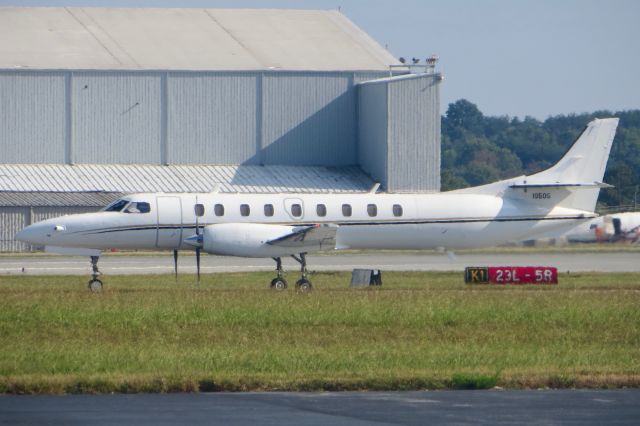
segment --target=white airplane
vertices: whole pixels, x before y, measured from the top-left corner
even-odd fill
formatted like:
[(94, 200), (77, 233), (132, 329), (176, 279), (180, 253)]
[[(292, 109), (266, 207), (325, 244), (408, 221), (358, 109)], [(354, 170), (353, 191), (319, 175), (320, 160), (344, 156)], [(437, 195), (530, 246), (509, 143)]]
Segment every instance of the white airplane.
[(601, 216), (579, 226), (565, 234), (567, 241), (573, 243), (617, 242), (627, 242), (636, 243), (640, 238), (640, 212), (625, 212)]
[(42, 246), (48, 251), (91, 256), (93, 271), (89, 286), (93, 291), (102, 289), (97, 263), (102, 249), (173, 249), (176, 274), (178, 249), (195, 250), (199, 278), (201, 250), (212, 254), (245, 257), (272, 257), (277, 263), (277, 277), (270, 282), (273, 289), (287, 288), (280, 257), (291, 256), (301, 264), (301, 277), (295, 285), (299, 290), (311, 289), (306, 270), (306, 253), (326, 249), (455, 249), (497, 245), (506, 241), (522, 240), (553, 231), (559, 234), (597, 216), (594, 211), (600, 188), (609, 186), (602, 182), (618, 119), (594, 119), (560, 161), (549, 169), (529, 176), (522, 176), (482, 186), (441, 193), (421, 194), (376, 193), (377, 187), (368, 193), (332, 194), (308, 194), (150, 193), (125, 196), (96, 213), (70, 215), (38, 222), (21, 230), (16, 237), (20, 241)]

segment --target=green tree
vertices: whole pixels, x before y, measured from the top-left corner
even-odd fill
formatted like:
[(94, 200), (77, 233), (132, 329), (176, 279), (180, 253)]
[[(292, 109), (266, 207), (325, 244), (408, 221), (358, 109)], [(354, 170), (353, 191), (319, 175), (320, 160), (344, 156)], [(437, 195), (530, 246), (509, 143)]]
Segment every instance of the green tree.
[(485, 117), (475, 104), (463, 98), (449, 105), (446, 113), (442, 120), (442, 190), (447, 190), (482, 184), (497, 180), (544, 170), (559, 160), (579, 136), (590, 121), (595, 118), (619, 117), (620, 121), (604, 180), (617, 188), (602, 191), (599, 202), (603, 206), (616, 206), (633, 203), (640, 177), (640, 110), (613, 112), (607, 111), (598, 111), (588, 114), (576, 114), (552, 116), (542, 122), (531, 117), (526, 117), (522, 120), (516, 117)]
[(484, 117), (476, 105), (464, 99), (461, 99), (449, 105), (446, 115), (446, 119), (445, 124), (453, 129), (458, 128), (464, 129), (476, 134), (483, 133)]

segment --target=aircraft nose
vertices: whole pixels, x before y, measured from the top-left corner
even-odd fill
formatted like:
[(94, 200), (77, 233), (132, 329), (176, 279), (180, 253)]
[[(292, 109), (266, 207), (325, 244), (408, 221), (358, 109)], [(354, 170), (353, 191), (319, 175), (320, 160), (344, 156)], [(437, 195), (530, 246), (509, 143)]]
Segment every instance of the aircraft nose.
[(15, 236), (16, 240), (31, 244), (37, 245), (42, 243), (39, 241), (43, 238), (42, 232), (41, 226), (35, 224), (26, 227), (19, 231)]
[(50, 240), (53, 233), (57, 231), (57, 228), (65, 228), (59, 225), (54, 226), (48, 223), (41, 222), (27, 226), (16, 234), (16, 239), (20, 241), (34, 245), (46, 245)]

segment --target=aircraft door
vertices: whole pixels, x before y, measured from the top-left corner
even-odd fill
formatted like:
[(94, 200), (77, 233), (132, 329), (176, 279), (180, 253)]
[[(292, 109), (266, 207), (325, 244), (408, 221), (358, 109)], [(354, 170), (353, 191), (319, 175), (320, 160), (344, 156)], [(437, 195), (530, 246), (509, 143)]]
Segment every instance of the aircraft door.
[(183, 226), (181, 198), (174, 196), (157, 196), (157, 235), (156, 246), (159, 248), (177, 248), (181, 245), (182, 239), (182, 226)]
[(288, 198), (284, 200), (284, 207), (287, 214), (292, 220), (302, 220), (304, 216), (304, 206), (302, 200), (295, 198)]

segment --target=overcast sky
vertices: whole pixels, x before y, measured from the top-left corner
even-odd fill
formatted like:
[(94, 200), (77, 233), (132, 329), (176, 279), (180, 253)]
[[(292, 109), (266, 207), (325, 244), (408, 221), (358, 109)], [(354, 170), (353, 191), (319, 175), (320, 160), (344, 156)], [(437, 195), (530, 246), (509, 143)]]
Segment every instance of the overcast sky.
[(338, 9), (397, 57), (426, 57), (435, 52), (441, 57), (439, 67), (446, 78), (441, 88), (443, 114), (450, 102), (463, 98), (475, 103), (486, 115), (533, 116), (542, 120), (550, 115), (589, 112), (604, 109), (619, 110), (640, 108), (640, 0), (443, 0), (439, 1), (401, 0), (337, 0), (333, 1), (307, 0), (219, 0), (165, 0), (155, 1), (133, 0), (0, 0), (0, 5), (43, 6), (162, 7), (188, 7)]

